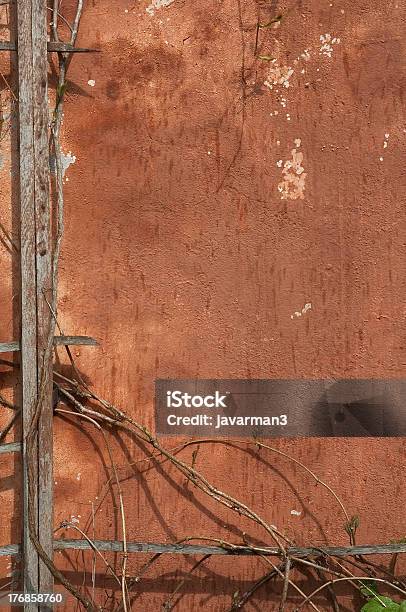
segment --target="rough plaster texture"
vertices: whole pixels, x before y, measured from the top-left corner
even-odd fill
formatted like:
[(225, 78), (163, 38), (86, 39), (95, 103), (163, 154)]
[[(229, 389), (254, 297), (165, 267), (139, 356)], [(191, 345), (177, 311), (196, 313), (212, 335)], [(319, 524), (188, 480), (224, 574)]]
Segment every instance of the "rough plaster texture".
[[(282, 4), (237, 0), (206, 0), (202, 3), (93, 0), (86, 4), (79, 43), (102, 48), (102, 54), (74, 58), (68, 87), (63, 148), (77, 159), (66, 171), (66, 227), (61, 267), (60, 316), (65, 331), (96, 336), (102, 347), (75, 349), (78, 365), (102, 394), (151, 427), (153, 422), (153, 382), (155, 378), (230, 377), (405, 377), (405, 186), (406, 119), (405, 6), (396, 0), (373, 4), (366, 0), (301, 0)], [(401, 439), (297, 439), (277, 441), (273, 444), (309, 465), (339, 493), (351, 513), (360, 515), (359, 543), (382, 543), (404, 536), (405, 444)], [(260, 462), (250, 454), (218, 446), (201, 446), (196, 465), (219, 487), (244, 500), (299, 543), (347, 543), (342, 516), (329, 494), (284, 460), (262, 452)], [(263, 542), (263, 532), (197, 493), (165, 465), (159, 470), (150, 469), (142, 449), (124, 434), (113, 443), (122, 474), (130, 540), (171, 542), (191, 534), (238, 540), (243, 530)], [(118, 514), (103, 486), (110, 474), (102, 441), (89, 425), (84, 434), (75, 423), (55, 421), (55, 524), (73, 517), (83, 529), (97, 509), (93, 528), (99, 538), (120, 537)], [(236, 590), (243, 592), (266, 570), (259, 561), (211, 559), (198, 569), (184, 587), (178, 610), (225, 610)], [(135, 610), (157, 611), (195, 560), (179, 557), (161, 558), (135, 589)], [(1, 543), (18, 540), (18, 481), (14, 458), (1, 458)], [(9, 255), (1, 250), (1, 335), (11, 340), (12, 311)], [(267, 586), (259, 591), (247, 610), (276, 610), (280, 586)], [(82, 555), (55, 556), (75, 584), (83, 584)], [(257, 15), (263, 23), (279, 13), (287, 16), (278, 26), (260, 32), (257, 53), (275, 59), (254, 60)], [(10, 208), (8, 154), (2, 145), (2, 219)], [(358, 604), (344, 587), (343, 610), (356, 610)], [(98, 563), (96, 586), (111, 585)], [(146, 559), (133, 556), (129, 568), (135, 573)], [(1, 576), (10, 572), (10, 559), (0, 559)], [(86, 583), (91, 586), (91, 554), (87, 554)], [(302, 575), (297, 584), (309, 592), (312, 584)], [(328, 600), (319, 598), (320, 610), (330, 610)]]

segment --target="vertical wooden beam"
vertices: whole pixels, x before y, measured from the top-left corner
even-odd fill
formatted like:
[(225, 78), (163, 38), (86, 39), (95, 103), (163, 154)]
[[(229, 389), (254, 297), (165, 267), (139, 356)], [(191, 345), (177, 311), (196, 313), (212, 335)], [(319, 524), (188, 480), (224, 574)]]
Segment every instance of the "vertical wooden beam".
[[(37, 352), (38, 366), (47, 368), (47, 384), (39, 422), (38, 445), (38, 488), (39, 538), (43, 548), (49, 557), (53, 559), (53, 415), (52, 392), (52, 356), (44, 365), (44, 353), (49, 340), (51, 314), (48, 304), (52, 303), (52, 284), (51, 273), (52, 253), (50, 200), (49, 131), (48, 82), (47, 33), (47, 0), (32, 0), (33, 95), (34, 111), (35, 200), (36, 228), (37, 309)], [(39, 592), (53, 592), (53, 576), (41, 560), (39, 566)]]
[[(34, 162), (32, 84), (33, 77), (31, 19), (31, 0), (18, 0), (17, 10), (19, 91), (19, 130), (20, 184), (21, 294), (21, 362), (23, 421), (23, 437), (27, 434), (36, 404), (38, 387), (37, 374), (36, 267), (35, 246), (35, 203)], [(38, 555), (29, 537), (28, 514), (28, 478), (26, 445), (24, 440), (23, 447), (23, 584), (24, 592), (38, 592)], [(37, 458), (34, 458), (33, 472), (37, 479)], [(35, 511), (38, 503), (34, 499)]]
[[(44, 363), (44, 351), (48, 337), (50, 314), (44, 296), (50, 297), (50, 280), (51, 257), (49, 181), (48, 138), (47, 59), (47, 15), (46, 0), (17, 0), (19, 91), (20, 157), (21, 272), (21, 358), (23, 425), (24, 439), (28, 433), (39, 395), (40, 372), (43, 366), (51, 373), (52, 363)], [(52, 379), (49, 375), (38, 425), (38, 440), (33, 468), (36, 496), (32, 501), (36, 515), (37, 535), (45, 552), (52, 558), (53, 504), (52, 449)], [(23, 447), (24, 476), (23, 537), (24, 567), (24, 590), (32, 592), (50, 592), (53, 586), (51, 574), (39, 559), (30, 537), (28, 519), (27, 455), (25, 441)], [(26, 610), (36, 610), (38, 606), (28, 606)]]

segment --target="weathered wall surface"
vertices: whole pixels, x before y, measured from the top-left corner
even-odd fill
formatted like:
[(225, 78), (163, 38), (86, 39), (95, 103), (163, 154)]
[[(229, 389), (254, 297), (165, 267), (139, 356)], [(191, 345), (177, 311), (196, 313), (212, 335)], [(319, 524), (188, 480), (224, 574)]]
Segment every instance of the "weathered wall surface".
[[(64, 150), (71, 164), (66, 171), (66, 225), (61, 269), (60, 316), (65, 332), (89, 334), (100, 340), (100, 349), (76, 349), (77, 363), (101, 394), (152, 428), (154, 378), (256, 378), (405, 377), (405, 177), (406, 123), (404, 114), (406, 78), (405, 43), (406, 6), (393, 0), (375, 5), (363, 0), (313, 0), (282, 4), (237, 0), (186, 2), (99, 0), (86, 4), (80, 38), (81, 45), (101, 47), (102, 54), (75, 58), (70, 71), (64, 127)], [(347, 543), (343, 519), (331, 496), (286, 460), (261, 452), (260, 457), (218, 445), (201, 445), (195, 464), (216, 486), (242, 499), (298, 543)], [(274, 442), (274, 446), (303, 461), (338, 492), (351, 513), (360, 515), (359, 543), (382, 543), (406, 535), (401, 509), (405, 499), (403, 439), (293, 439)], [(112, 442), (120, 466), (130, 540), (173, 542), (191, 534), (239, 540), (243, 531), (263, 541), (263, 532), (194, 491), (167, 466), (152, 470), (143, 449), (123, 434)], [(81, 432), (76, 421), (55, 421), (55, 523), (72, 518), (99, 538), (120, 537), (119, 517), (105, 484), (110, 475), (102, 440), (89, 424)], [(209, 559), (188, 579), (178, 610), (226, 610), (235, 591), (244, 591), (266, 570), (259, 561)], [(161, 558), (137, 585), (134, 609), (157, 611), (196, 559)], [(74, 582), (91, 584), (91, 555), (86, 555), (88, 574), (83, 578), (83, 556), (70, 554), (68, 562), (56, 557)], [(270, 585), (260, 590), (247, 609), (276, 610), (279, 588)], [(265, 23), (279, 13), (284, 17), (274, 28), (259, 30), (256, 54), (275, 60), (255, 58), (257, 20)], [(2, 463), (4, 487), (12, 505), (12, 466)], [(10, 537), (8, 501), (0, 508), (4, 544)], [(132, 556), (129, 569), (135, 573), (147, 559)], [(10, 318), (2, 314), (1, 331), (9, 340)], [(98, 566), (96, 587), (107, 585), (102, 566)], [(5, 252), (1, 291), (9, 284)], [(348, 596), (345, 610), (357, 610), (357, 603)], [(318, 599), (321, 610), (330, 609), (327, 599)], [(307, 591), (310, 585), (303, 576), (297, 583)], [(182, 453), (190, 461), (192, 447)], [(2, 186), (8, 173), (2, 168)]]

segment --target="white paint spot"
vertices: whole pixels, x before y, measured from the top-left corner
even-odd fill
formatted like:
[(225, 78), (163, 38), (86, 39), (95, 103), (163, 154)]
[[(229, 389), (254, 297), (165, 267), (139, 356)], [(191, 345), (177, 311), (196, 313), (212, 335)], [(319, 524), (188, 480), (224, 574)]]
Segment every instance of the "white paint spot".
[[(278, 186), (278, 190), (281, 194), (281, 199), (290, 199), (294, 200), (299, 199), (304, 199), (305, 181), (307, 176), (302, 165), (304, 153), (297, 151), (297, 147), (291, 150), (291, 158), (285, 161), (282, 171), (282, 180)], [(301, 139), (296, 139), (295, 143), (300, 140)]]
[(281, 168), (283, 163), (283, 160), (281, 159), (276, 162), (277, 167)]
[(88, 85), (92, 87), (96, 86), (95, 85), (95, 80), (91, 79), (88, 80)]
[(281, 85), (286, 88), (289, 88), (290, 84), (289, 81), (294, 72), (294, 69), (288, 66), (284, 65), (284, 66), (275, 65), (270, 68), (268, 77), (264, 84), (272, 90), (276, 85)]
[(291, 319), (298, 318), (305, 314), (310, 310), (312, 309), (312, 304), (310, 303), (306, 303), (302, 309), (300, 310), (302, 311), (295, 311), (293, 315), (291, 315)]
[(78, 519), (75, 515), (71, 515), (71, 519), (70, 522), (74, 524), (78, 524), (80, 522), (79, 517)]
[(146, 12), (150, 15), (153, 16), (156, 10), (166, 7), (172, 4), (175, 0), (152, 0), (151, 4), (146, 8)]
[(382, 162), (383, 162), (384, 158), (382, 156), (378, 159)]
[(210, 150), (206, 153), (209, 155), (211, 155), (211, 151)]
[(81, 479), (81, 472), (79, 472), (76, 477), (76, 480), (80, 481)]
[(293, 510), (290, 511), (290, 514), (294, 516), (301, 516), (301, 511), (298, 511), (293, 509)]
[(333, 50), (333, 46), (340, 43), (340, 38), (332, 37), (332, 34), (327, 33), (320, 35), (320, 42), (322, 43), (319, 50), (319, 55), (324, 55), (331, 58)]
[(62, 171), (64, 177), (67, 170), (72, 164), (76, 163), (76, 156), (72, 154), (73, 153), (69, 150), (67, 154), (62, 153), (61, 155)]

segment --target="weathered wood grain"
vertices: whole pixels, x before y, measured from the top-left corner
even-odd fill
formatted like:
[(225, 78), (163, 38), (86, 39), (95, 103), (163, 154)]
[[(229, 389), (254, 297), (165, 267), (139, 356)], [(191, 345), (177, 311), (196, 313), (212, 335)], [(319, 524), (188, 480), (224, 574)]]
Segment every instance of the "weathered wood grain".
[(73, 345), (94, 346), (98, 346), (98, 341), (91, 337), (87, 336), (54, 336), (54, 345)]
[[(35, 209), (36, 254), (37, 332), (37, 355), (38, 381), (42, 367), (45, 385), (38, 426), (38, 533), (41, 544), (47, 555), (52, 559), (53, 553), (53, 446), (52, 355), (45, 357), (51, 331), (52, 317), (48, 303), (52, 303), (52, 251), (50, 195), (49, 134), (47, 31), (47, 0), (32, 0), (32, 60), (33, 66), (32, 81), (33, 95), (34, 167)], [(39, 559), (39, 592), (53, 592), (53, 576), (43, 562)]]
[[(85, 346), (98, 346), (98, 341), (91, 337), (85, 336), (55, 336), (53, 342), (55, 346), (61, 345), (64, 346), (82, 345)], [(20, 344), (17, 340), (12, 342), (4, 343), (0, 343), (0, 353), (13, 352), (18, 352), (20, 349)]]
[[(17, 0), (18, 56), (19, 79), (20, 171), (21, 272), (21, 366), (22, 380), (24, 489), (23, 524), (24, 590), (46, 592), (53, 591), (53, 577), (39, 558), (30, 536), (28, 508), (33, 512), (37, 535), (44, 551), (52, 558), (53, 501), (52, 412), (52, 361), (46, 349), (50, 331), (51, 314), (45, 298), (49, 300), (51, 291), (51, 247), (48, 138), (49, 120), (47, 92), (47, 9), (46, 0)], [(26, 440), (39, 406), (39, 396), (41, 400), (38, 424), (38, 433), (32, 454), (28, 457)], [(32, 478), (33, 485), (29, 492), (29, 477)], [(27, 610), (36, 610), (38, 606), (30, 605)], [(42, 394), (38, 393), (41, 382)]]
[[(210, 546), (186, 544), (169, 544), (133, 542), (127, 542), (127, 552), (132, 553), (173, 554), (220, 555), (252, 555), (259, 554), (249, 548), (242, 546), (232, 550), (218, 546)], [(286, 551), (288, 555), (300, 557), (317, 556), (323, 553), (343, 558), (348, 556), (382, 554), (406, 553), (406, 543), (401, 544), (379, 545), (369, 545), (350, 547), (343, 547), (323, 546), (319, 548), (309, 547), (288, 547)], [(65, 550), (69, 549), (80, 550), (92, 550), (91, 546), (87, 540), (54, 540), (54, 550)], [(94, 540), (93, 543), (99, 551), (123, 552), (123, 542), (118, 541)], [(261, 555), (270, 556), (281, 556), (280, 549), (272, 547), (261, 547)]]
[(18, 545), (7, 545), (5, 546), (1, 546), (0, 549), (0, 556), (14, 556), (19, 555), (20, 551), (20, 546)]
[[(250, 556), (257, 554), (247, 547), (242, 546), (233, 551), (219, 546), (210, 546), (186, 544), (170, 544), (135, 542), (127, 542), (127, 549), (129, 553), (162, 554), (217, 555)], [(398, 544), (376, 545), (362, 545), (351, 547), (322, 546), (318, 548), (310, 547), (289, 547), (286, 552), (289, 555), (303, 558), (317, 556), (323, 553), (342, 558), (360, 555), (366, 556), (373, 555), (389, 555), (406, 553), (406, 543)], [(60, 539), (53, 542), (54, 550), (92, 550), (91, 546), (87, 540), (71, 539)], [(106, 552), (123, 552), (123, 541), (98, 540), (91, 541), (98, 550)], [(19, 545), (7, 545), (0, 548), (0, 555), (14, 555), (19, 553)], [(275, 547), (264, 547), (261, 551), (261, 555), (268, 556), (281, 556), (281, 550)]]
[(20, 344), (17, 340), (13, 342), (4, 343), (0, 343), (0, 353), (14, 352), (18, 352), (20, 349)]
[[(38, 555), (29, 535), (28, 512), (29, 505), (27, 448), (25, 441), (34, 412), (37, 399), (37, 360), (36, 271), (35, 242), (35, 186), (34, 171), (33, 92), (32, 33), (31, 28), (32, 0), (17, 0), (18, 58), (19, 86), (19, 115), (20, 195), (21, 293), (21, 365), (22, 387), (23, 429), (23, 548), (24, 567), (23, 571), (24, 591), (38, 592)], [(34, 476), (37, 479), (37, 457), (33, 457), (32, 468)], [(37, 515), (37, 500), (33, 500), (33, 510)], [(29, 611), (36, 609), (31, 607)]]
[(12, 443), (5, 443), (0, 445), (0, 454), (17, 452), (21, 452), (22, 448), (22, 443), (18, 442), (14, 442)]
[[(47, 41), (47, 52), (80, 53), (97, 53), (101, 51), (97, 49), (74, 47), (68, 43)], [(0, 41), (0, 51), (16, 51), (18, 47), (16, 43), (8, 41)]]

